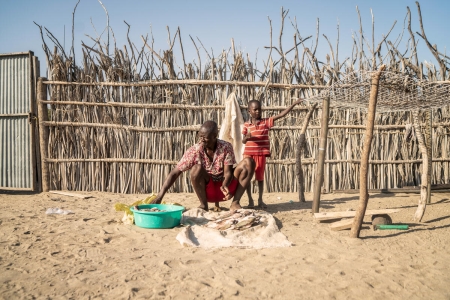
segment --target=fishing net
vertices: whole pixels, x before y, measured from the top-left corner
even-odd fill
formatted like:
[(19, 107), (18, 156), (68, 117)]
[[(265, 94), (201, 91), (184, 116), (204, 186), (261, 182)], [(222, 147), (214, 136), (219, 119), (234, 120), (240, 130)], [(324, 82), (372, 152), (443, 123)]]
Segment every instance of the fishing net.
[[(438, 108), (449, 104), (450, 96), (450, 81), (433, 82), (424, 80), (420, 80), (411, 76), (399, 73), (386, 71), (381, 74), (379, 84), (377, 102), (377, 112), (388, 112), (410, 110), (432, 108)], [(323, 98), (330, 97), (330, 107), (339, 108), (355, 108), (367, 110), (368, 106), (373, 71), (359, 71), (348, 74), (340, 80), (332, 84), (329, 88), (322, 91), (316, 96), (308, 99), (308, 101), (313, 102), (322, 101)]]

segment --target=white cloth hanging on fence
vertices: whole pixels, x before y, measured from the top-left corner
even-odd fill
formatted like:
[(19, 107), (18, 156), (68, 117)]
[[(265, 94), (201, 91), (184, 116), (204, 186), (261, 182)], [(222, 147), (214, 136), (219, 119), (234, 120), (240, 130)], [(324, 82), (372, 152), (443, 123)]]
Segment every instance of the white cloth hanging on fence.
[(225, 116), (222, 122), (219, 134), (219, 138), (232, 144), (237, 164), (243, 159), (244, 146), (242, 142), (242, 132), (244, 121), (239, 104), (236, 95), (233, 91), (228, 97), (225, 102)]

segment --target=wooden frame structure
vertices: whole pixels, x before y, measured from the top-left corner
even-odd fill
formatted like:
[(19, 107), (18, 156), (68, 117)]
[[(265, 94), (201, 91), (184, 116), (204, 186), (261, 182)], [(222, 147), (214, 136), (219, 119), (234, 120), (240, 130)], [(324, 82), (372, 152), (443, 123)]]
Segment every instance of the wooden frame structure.
[[(230, 51), (223, 51), (217, 57), (207, 52), (199, 39), (190, 38), (198, 54), (198, 60), (191, 63), (185, 61), (181, 32), (178, 27), (173, 38), (169, 30), (169, 45), (166, 50), (156, 51), (153, 47), (153, 38), (142, 37), (143, 45), (139, 48), (128, 39), (130, 45), (110, 51), (110, 44), (93, 38), (94, 46), (82, 45), (83, 55), (80, 66), (76, 64), (72, 45), (71, 56), (67, 55), (57, 40), (47, 31), (55, 47), (51, 52), (42, 35), (49, 66), (49, 79), (40, 81), (39, 107), (43, 108), (40, 121), (44, 170), (48, 166), (48, 187), (52, 189), (93, 190), (128, 193), (145, 193), (156, 190), (172, 165), (176, 163), (186, 148), (194, 143), (196, 131), (204, 120), (213, 119), (220, 124), (224, 100), (231, 91), (236, 92), (244, 114), (247, 101), (251, 99), (261, 99), (268, 115), (274, 114), (298, 97), (313, 98), (344, 76), (355, 71), (374, 70), (384, 62), (387, 70), (439, 84), (448, 81), (448, 58), (434, 47), (429, 47), (439, 64), (439, 71), (433, 65), (424, 65), (418, 61), (416, 43), (410, 43), (406, 52), (398, 49), (402, 38), (390, 40), (388, 32), (377, 46), (365, 39), (361, 24), (359, 34), (354, 35), (353, 54), (342, 61), (338, 58), (339, 37), (334, 49), (326, 36), (330, 52), (323, 61), (315, 57), (319, 39), (319, 26), (312, 47), (306, 47), (305, 42), (313, 36), (302, 38), (296, 23), (292, 23), (296, 32), (293, 46), (283, 51), (282, 35), (287, 12), (282, 8), (279, 44), (275, 46), (272, 37), (272, 22), (270, 18), (270, 43), (268, 56), (260, 70), (256, 61), (235, 48), (233, 40)], [(304, 133), (306, 144), (302, 165), (305, 191), (314, 190), (314, 209), (318, 211), (322, 186), (325, 191), (359, 188), (360, 148), (367, 118), (363, 110), (322, 105), (310, 115), (312, 123)], [(410, 112), (395, 111), (374, 116), (375, 138), (371, 141), (373, 150), (368, 159), (368, 188), (392, 188), (420, 184), (421, 149), (415, 139), (407, 145), (404, 130), (414, 122)], [(267, 166), (267, 191), (297, 191), (299, 187), (295, 172), (297, 142), (308, 107), (300, 107), (271, 131), (271, 146), (277, 150)], [(434, 184), (450, 183), (448, 128), (450, 121), (449, 106), (433, 110), (432, 132), (435, 141), (430, 165)], [(173, 191), (191, 192), (185, 176), (173, 187)], [(173, 51), (177, 41), (181, 51), (182, 67), (178, 67)], [(408, 31), (413, 42), (415, 35), (411, 29), (411, 13), (407, 7)], [(422, 34), (417, 33), (430, 46), (422, 26), (420, 7), (417, 3)], [(208, 60), (202, 64), (201, 47), (205, 52)]]

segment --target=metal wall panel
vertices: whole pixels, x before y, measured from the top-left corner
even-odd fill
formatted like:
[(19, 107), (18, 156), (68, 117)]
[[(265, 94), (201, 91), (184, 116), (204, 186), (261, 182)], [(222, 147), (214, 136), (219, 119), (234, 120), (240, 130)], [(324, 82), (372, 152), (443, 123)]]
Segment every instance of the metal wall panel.
[(31, 127), (28, 119), (28, 115), (31, 111), (31, 90), (33, 86), (32, 82), (31, 53), (0, 54), (0, 187), (15, 188), (23, 188), (32, 189), (33, 185), (32, 154)]

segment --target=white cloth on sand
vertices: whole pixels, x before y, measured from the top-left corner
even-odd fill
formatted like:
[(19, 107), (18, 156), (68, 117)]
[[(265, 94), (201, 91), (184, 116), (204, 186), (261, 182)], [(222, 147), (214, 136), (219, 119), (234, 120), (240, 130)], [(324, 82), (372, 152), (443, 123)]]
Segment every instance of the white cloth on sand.
[(232, 144), (235, 155), (236, 161), (238, 163), (243, 160), (244, 145), (242, 142), (242, 130), (244, 125), (244, 121), (240, 107), (235, 93), (233, 91), (228, 97), (225, 102), (225, 114), (219, 133), (219, 139), (226, 141)]
[(267, 248), (288, 247), (292, 245), (284, 234), (280, 232), (274, 218), (271, 214), (264, 211), (255, 211), (255, 213), (265, 220), (260, 224), (241, 231), (237, 230), (231, 230), (221, 231), (212, 228), (208, 228), (203, 226), (211, 220), (216, 220), (229, 212), (213, 213), (215, 212), (207, 212), (199, 208), (191, 209), (183, 213), (181, 223), (188, 226), (183, 228), (176, 238), (182, 245), (187, 247), (216, 248), (233, 247), (258, 249)]
[(46, 214), (59, 214), (64, 215), (73, 214), (73, 212), (69, 210), (64, 210), (60, 208), (49, 208), (46, 210)]

